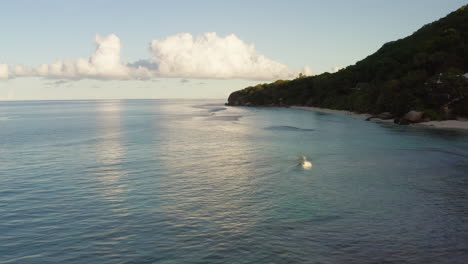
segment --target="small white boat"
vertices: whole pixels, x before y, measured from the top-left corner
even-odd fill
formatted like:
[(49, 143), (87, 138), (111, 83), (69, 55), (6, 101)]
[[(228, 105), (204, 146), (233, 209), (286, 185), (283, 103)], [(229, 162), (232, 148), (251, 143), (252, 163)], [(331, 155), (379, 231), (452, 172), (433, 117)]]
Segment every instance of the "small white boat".
[(308, 159), (304, 156), (302, 156), (302, 160), (300, 164), (301, 165), (303, 169), (311, 169), (313, 166), (311, 162), (307, 160)]

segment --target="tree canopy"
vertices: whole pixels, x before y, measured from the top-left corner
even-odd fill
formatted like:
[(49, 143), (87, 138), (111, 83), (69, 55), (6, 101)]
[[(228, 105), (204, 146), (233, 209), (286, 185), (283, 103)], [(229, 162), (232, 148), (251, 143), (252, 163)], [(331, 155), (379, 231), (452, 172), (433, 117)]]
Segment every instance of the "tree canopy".
[(402, 39), (384, 44), (378, 51), (353, 65), (334, 73), (324, 73), (316, 76), (308, 77), (301, 76), (293, 80), (285, 81), (281, 80), (267, 84), (260, 84), (232, 93), (227, 101), (229, 105), (295, 105), (312, 106), (372, 113), (390, 112), (396, 115), (401, 115), (410, 110), (418, 110), (425, 111), (435, 119), (442, 119), (441, 109), (448, 107), (458, 115), (468, 116), (468, 79), (463, 76), (468, 70), (468, 8), (464, 6), (442, 19), (424, 26), (410, 36)]

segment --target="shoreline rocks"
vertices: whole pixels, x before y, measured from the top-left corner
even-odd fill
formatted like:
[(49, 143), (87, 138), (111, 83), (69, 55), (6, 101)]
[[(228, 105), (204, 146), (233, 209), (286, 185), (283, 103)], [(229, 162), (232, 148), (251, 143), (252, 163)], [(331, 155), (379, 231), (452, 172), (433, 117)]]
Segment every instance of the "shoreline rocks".
[(383, 113), (376, 115), (371, 116), (367, 118), (366, 117), (366, 121), (370, 121), (372, 119), (377, 118), (375, 119), (388, 120), (394, 118), (394, 116), (389, 112), (383, 112)]
[(403, 125), (407, 125), (417, 123), (425, 122), (430, 121), (430, 118), (426, 117), (424, 112), (423, 111), (419, 111), (411, 110), (402, 117), (398, 118), (395, 118), (394, 121), (395, 124)]
[(422, 121), (424, 114), (425, 113), (421, 111), (417, 111), (411, 110), (413, 111), (410, 111), (403, 116), (403, 119), (413, 123), (417, 123)]

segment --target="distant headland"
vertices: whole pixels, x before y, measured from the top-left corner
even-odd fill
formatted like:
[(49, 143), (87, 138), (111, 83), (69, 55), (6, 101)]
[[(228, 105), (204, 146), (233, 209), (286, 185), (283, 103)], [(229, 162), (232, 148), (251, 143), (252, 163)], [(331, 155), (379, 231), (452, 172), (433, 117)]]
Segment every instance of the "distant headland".
[(384, 44), (378, 51), (364, 59), (335, 73), (326, 73), (309, 77), (301, 75), (293, 80), (279, 80), (272, 83), (259, 84), (234, 92), (229, 96), (227, 105), (234, 106), (303, 106), (324, 108), (370, 114), (367, 119), (377, 118), (384, 120), (391, 120), (398, 124), (407, 124), (434, 121), (464, 119), (468, 116), (468, 7), (465, 5), (441, 19), (426, 25), (408, 37)]

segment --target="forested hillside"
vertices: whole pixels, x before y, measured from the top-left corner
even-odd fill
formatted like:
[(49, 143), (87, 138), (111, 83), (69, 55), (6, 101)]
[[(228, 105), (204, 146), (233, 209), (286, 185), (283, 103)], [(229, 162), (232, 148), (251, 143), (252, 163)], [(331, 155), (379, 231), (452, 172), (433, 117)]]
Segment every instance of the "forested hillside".
[(296, 105), (311, 106), (371, 113), (389, 112), (396, 116), (400, 116), (411, 110), (424, 111), (425, 115), (431, 119), (446, 119), (455, 116), (468, 116), (468, 79), (463, 76), (468, 70), (468, 6), (463, 6), (458, 10), (435, 22), (426, 25), (408, 37), (384, 44), (378, 51), (353, 65), (334, 73), (324, 73), (316, 76), (306, 77), (301, 76), (293, 80), (287, 81), (280, 80), (269, 84), (261, 84), (232, 93), (228, 100), (228, 105), (266, 106), (268, 105), (277, 106)]

